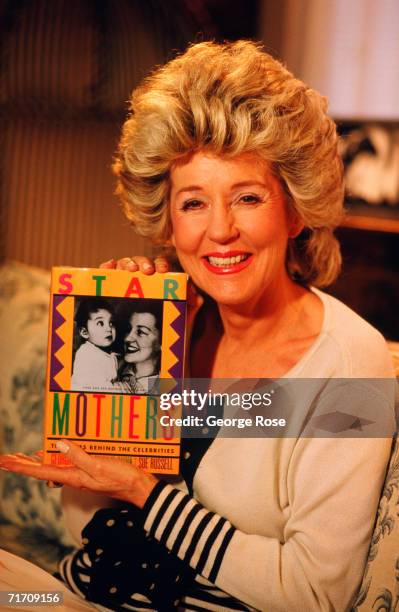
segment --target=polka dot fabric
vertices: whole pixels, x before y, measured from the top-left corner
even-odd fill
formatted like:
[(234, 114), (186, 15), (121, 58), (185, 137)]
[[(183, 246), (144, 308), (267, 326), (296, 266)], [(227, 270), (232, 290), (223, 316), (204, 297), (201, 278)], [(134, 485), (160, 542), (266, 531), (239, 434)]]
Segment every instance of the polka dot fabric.
[(146, 534), (142, 526), (141, 511), (131, 506), (120, 509), (104, 509), (97, 512), (90, 523), (85, 527), (82, 533), (85, 552), (90, 560), (92, 569), (86, 596), (89, 600), (117, 610), (116, 605), (133, 604), (135, 600), (143, 602), (143, 596), (151, 603), (151, 607), (161, 612), (176, 609), (183, 595), (195, 581), (195, 572), (171, 553), (161, 544)]

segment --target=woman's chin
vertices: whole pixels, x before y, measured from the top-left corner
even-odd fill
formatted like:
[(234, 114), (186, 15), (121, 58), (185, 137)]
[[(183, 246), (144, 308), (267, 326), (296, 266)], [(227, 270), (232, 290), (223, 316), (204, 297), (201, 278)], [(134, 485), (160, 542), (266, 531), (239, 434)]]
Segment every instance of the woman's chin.
[(140, 362), (140, 359), (137, 357), (133, 355), (126, 355), (125, 353), (123, 360), (124, 358), (124, 362), (130, 364), (135, 364)]
[(231, 288), (227, 289), (219, 290), (215, 287), (207, 291), (208, 295), (220, 306), (231, 306), (231, 307), (244, 305), (251, 301), (251, 297), (255, 297), (241, 291), (240, 288)]
[(124, 358), (124, 362), (130, 365), (142, 368), (144, 367), (145, 368), (151, 366), (153, 369), (155, 361), (154, 357), (150, 355), (149, 357), (142, 357), (144, 356), (139, 357), (135, 355), (125, 355)]

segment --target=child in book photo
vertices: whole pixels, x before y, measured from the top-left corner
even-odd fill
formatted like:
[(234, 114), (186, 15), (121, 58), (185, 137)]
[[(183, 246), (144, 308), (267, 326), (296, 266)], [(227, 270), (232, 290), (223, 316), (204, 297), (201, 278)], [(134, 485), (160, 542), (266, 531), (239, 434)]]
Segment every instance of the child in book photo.
[(114, 309), (110, 302), (102, 298), (88, 297), (80, 299), (76, 311), (75, 320), (77, 332), (82, 343), (76, 351), (73, 362), (73, 370), (71, 384), (71, 390), (82, 391), (89, 391), (114, 390), (114, 385), (117, 380), (118, 372), (118, 362), (117, 355), (113, 350), (116, 338), (116, 331), (114, 319)]

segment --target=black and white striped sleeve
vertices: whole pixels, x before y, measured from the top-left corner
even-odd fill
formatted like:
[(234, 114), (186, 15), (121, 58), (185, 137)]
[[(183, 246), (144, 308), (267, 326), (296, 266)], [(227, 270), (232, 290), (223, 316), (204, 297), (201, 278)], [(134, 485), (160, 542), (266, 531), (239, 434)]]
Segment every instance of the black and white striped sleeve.
[(155, 487), (147, 500), (143, 509), (144, 517), (144, 528), (147, 533), (165, 546), (183, 561), (188, 564), (197, 572), (213, 583), (215, 582), (227, 548), (236, 530), (228, 520), (206, 509), (194, 499), (183, 492), (166, 483), (161, 481)]
[(83, 549), (79, 549), (69, 554), (61, 560), (58, 570), (62, 579), (74, 593), (86, 598), (89, 582), (90, 584), (90, 573), (92, 564), (87, 553)]

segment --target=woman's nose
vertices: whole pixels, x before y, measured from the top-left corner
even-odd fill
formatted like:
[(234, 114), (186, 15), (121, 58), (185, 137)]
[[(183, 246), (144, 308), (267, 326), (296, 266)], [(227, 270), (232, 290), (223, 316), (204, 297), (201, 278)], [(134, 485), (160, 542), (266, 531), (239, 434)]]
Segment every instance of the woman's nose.
[(136, 336), (133, 329), (127, 335), (125, 338), (125, 341), (130, 342), (132, 342), (136, 340)]
[(230, 242), (238, 237), (239, 233), (233, 211), (229, 208), (223, 206), (217, 206), (212, 211), (212, 213), (209, 218), (209, 223), (207, 231), (208, 237), (211, 240), (216, 243), (222, 244)]

